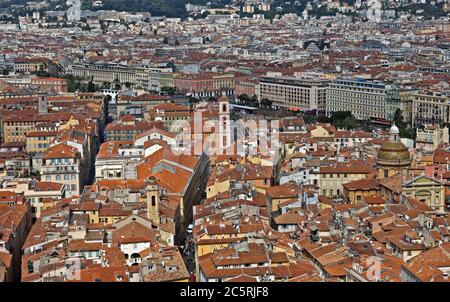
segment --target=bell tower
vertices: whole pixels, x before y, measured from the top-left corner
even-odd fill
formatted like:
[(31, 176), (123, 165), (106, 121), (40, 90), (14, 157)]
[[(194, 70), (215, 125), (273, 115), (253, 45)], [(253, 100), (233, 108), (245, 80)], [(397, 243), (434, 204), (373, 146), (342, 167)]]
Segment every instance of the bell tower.
[(39, 113), (48, 113), (48, 105), (47, 94), (45, 93), (38, 95), (38, 109)]
[(151, 176), (147, 181), (147, 187), (146, 185), (147, 192), (147, 196), (146, 200), (147, 204), (147, 217), (153, 222), (158, 224), (159, 222), (159, 187), (157, 183), (155, 176)]
[(399, 129), (394, 123), (389, 130), (390, 141), (393, 142), (400, 142), (400, 134)]
[(218, 99), (219, 105), (219, 144), (218, 148), (219, 154), (226, 154), (226, 150), (231, 146), (231, 135), (230, 114), (230, 110), (229, 99), (224, 94)]

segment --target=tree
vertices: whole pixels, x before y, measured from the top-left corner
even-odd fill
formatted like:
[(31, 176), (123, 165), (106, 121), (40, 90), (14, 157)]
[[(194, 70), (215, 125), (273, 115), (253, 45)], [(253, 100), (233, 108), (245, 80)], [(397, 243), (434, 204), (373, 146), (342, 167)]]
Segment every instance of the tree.
[(250, 97), (246, 94), (245, 93), (240, 95), (239, 96), (238, 98), (241, 102), (246, 103), (250, 103), (251, 101)]
[(303, 119), (306, 124), (311, 124), (315, 123), (318, 119), (319, 118), (315, 115), (311, 115), (307, 114), (309, 115), (303, 115)]
[(399, 129), (402, 128), (406, 128), (406, 123), (404, 122), (404, 118), (402, 114), (402, 110), (399, 108), (397, 108), (394, 114), (394, 118), (393, 120), (395, 124)]
[(258, 97), (255, 95), (253, 95), (251, 99), (251, 103), (254, 105), (258, 105), (259, 101), (258, 102)]
[(64, 76), (64, 77), (67, 81), (68, 85), (68, 91), (70, 92), (74, 92), (78, 90), (79, 90), (83, 91), (81, 82), (82, 78), (78, 77), (74, 77), (74, 76), (69, 74)]
[(95, 92), (96, 90), (95, 86), (92, 80), (92, 79), (88, 82), (87, 91), (90, 92)]
[(118, 78), (116, 78), (113, 82), (114, 89), (116, 90), (120, 90), (121, 88), (120, 82)]
[(350, 130), (350, 129), (354, 129), (358, 127), (358, 123), (356, 119), (352, 114), (351, 111), (336, 111), (338, 112), (333, 112), (333, 113), (330, 118), (330, 120), (333, 125), (338, 128)]
[(402, 110), (399, 108), (397, 108), (394, 114), (393, 122), (399, 129), (400, 138), (401, 137), (405, 138), (414, 139), (415, 137), (415, 130), (411, 128), (408, 128), (407, 124), (404, 120), (404, 118), (402, 114)]
[(266, 98), (263, 98), (261, 101), (262, 108), (263, 107), (267, 109), (271, 108), (272, 104), (272, 101)]
[(317, 118), (317, 122), (322, 123), (329, 123), (331, 122), (330, 118), (326, 117), (328, 116), (323, 115), (319, 115)]
[(166, 87), (161, 87), (160, 91), (163, 93), (168, 95), (171, 96), (175, 95), (177, 92), (176, 88), (174, 87), (170, 87), (164, 86)]
[(358, 126), (356, 119), (352, 116), (348, 116), (350, 117), (346, 117), (342, 122), (342, 123), (341, 127), (348, 130), (354, 129), (358, 127)]
[(405, 138), (411, 139), (415, 139), (416, 135), (415, 130), (411, 128), (399, 128), (399, 133), (400, 137)]
[(89, 86), (85, 83), (82, 83), (79, 81), (78, 80), (77, 84), (79, 88), (78, 90), (83, 91), (81, 92), (86, 92), (87, 90), (87, 86)]

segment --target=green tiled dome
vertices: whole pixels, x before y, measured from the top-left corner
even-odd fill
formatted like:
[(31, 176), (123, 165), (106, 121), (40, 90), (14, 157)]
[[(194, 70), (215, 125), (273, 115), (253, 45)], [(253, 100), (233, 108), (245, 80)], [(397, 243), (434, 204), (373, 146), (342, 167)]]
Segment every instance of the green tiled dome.
[(404, 144), (400, 142), (385, 142), (381, 147), (378, 153), (377, 158), (377, 162), (397, 164), (402, 164), (406, 162), (410, 162), (410, 155), (408, 150)]

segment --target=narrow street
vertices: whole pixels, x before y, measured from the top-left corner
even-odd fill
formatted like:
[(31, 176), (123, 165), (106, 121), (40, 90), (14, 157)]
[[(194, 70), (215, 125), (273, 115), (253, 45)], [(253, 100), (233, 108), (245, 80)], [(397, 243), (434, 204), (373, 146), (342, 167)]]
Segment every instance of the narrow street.
[(189, 273), (195, 273), (196, 264), (195, 263), (195, 249), (193, 237), (193, 234), (191, 233), (186, 232), (186, 235), (180, 247), (180, 251), (184, 261), (187, 269)]

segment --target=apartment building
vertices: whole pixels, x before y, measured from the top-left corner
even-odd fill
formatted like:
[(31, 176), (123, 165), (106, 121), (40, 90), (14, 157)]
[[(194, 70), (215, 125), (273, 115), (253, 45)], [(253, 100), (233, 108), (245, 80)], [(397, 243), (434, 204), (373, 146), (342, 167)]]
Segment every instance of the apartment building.
[(212, 96), (219, 95), (223, 93), (230, 95), (234, 93), (235, 84), (236, 76), (232, 73), (204, 73), (200, 74), (179, 74), (175, 76), (174, 81), (174, 85), (179, 92), (185, 93), (189, 93), (195, 96), (207, 97)]
[(418, 91), (417, 89), (408, 87), (400, 87), (399, 91), (400, 101), (400, 107), (399, 107), (402, 111), (402, 115), (406, 123), (411, 124), (412, 122), (412, 106), (413, 94), (417, 93)]
[(450, 123), (450, 93), (438, 92), (421, 92), (423, 93), (413, 94), (412, 99), (412, 122), (413, 126), (437, 123)]
[(275, 182), (273, 180), (274, 176), (272, 167), (262, 166), (250, 164), (239, 164), (234, 167), (228, 166), (222, 167), (221, 165), (214, 168), (209, 177), (206, 188), (206, 199), (214, 199), (215, 197), (230, 191), (236, 181), (244, 182), (253, 190), (268, 188)]
[(42, 58), (16, 58), (18, 59), (14, 59), (14, 72), (17, 73), (34, 73), (38, 71), (46, 71), (48, 66), (48, 59)]
[(163, 122), (159, 121), (138, 121), (134, 119), (135, 118), (128, 115), (123, 117), (119, 122), (113, 123), (108, 124), (105, 129), (105, 137), (107, 141), (114, 141), (133, 140), (136, 135), (155, 127), (162, 129), (164, 126)]
[[(132, 141), (127, 141), (124, 140), (120, 141), (109, 141), (105, 142), (101, 145), (95, 161), (95, 176), (96, 180), (103, 179), (132, 179), (136, 178), (136, 163), (143, 158), (144, 149), (139, 150), (139, 149), (133, 147)], [(141, 154), (130, 154), (125, 152), (127, 148), (129, 149), (133, 148), (135, 151), (141, 152)]]
[(388, 85), (382, 82), (362, 79), (346, 79), (342, 78), (331, 82), (326, 90), (326, 107), (327, 115), (331, 115), (333, 112), (342, 111), (351, 111), (354, 116), (358, 119), (378, 118), (392, 120), (396, 109), (401, 107), (400, 97), (398, 88), (392, 85)]
[(422, 148), (431, 152), (435, 150), (440, 144), (445, 143), (449, 143), (449, 130), (447, 126), (442, 128), (438, 125), (433, 125), (427, 124), (423, 129), (417, 128), (416, 133), (416, 137), (415, 141), (416, 145), (416, 148)]
[(6, 112), (2, 117), (3, 142), (25, 142), (27, 133), (34, 130), (36, 123), (35, 119), (36, 111), (34, 110), (23, 110), (19, 111), (12, 111)]
[(52, 182), (39, 181), (29, 178), (18, 178), (14, 179), (6, 179), (2, 181), (0, 188), (0, 194), (4, 192), (12, 192), (16, 194), (23, 194), (23, 196), (29, 200), (31, 218), (35, 219), (40, 217), (42, 211), (46, 208), (45, 204), (53, 205), (52, 201), (60, 200), (65, 197), (65, 186), (61, 184)]
[(14, 93), (0, 93), (0, 110), (10, 110), (18, 108), (22, 108), (35, 106), (38, 102), (38, 96), (40, 95), (37, 91), (33, 90), (26, 94)]
[(170, 102), (170, 97), (157, 94), (146, 93), (137, 96), (133, 96), (119, 95), (117, 99), (117, 116), (126, 115), (130, 114), (139, 117), (143, 117), (144, 113), (149, 111), (152, 108), (158, 105)]
[(189, 106), (185, 106), (172, 103), (167, 103), (156, 106), (150, 110), (149, 114), (149, 118), (156, 121), (159, 120), (165, 121), (164, 122), (165, 127), (171, 132), (178, 132), (182, 131), (185, 124), (191, 120), (191, 116), (192, 112)]
[(312, 265), (303, 261), (300, 266), (298, 261), (290, 261), (288, 255), (285, 251), (267, 250), (264, 244), (249, 243), (239, 245), (233, 248), (225, 248), (199, 257), (199, 278), (200, 282), (221, 282), (225, 281), (236, 282), (248, 281), (256, 282), (258, 281), (263, 282), (288, 280), (304, 274), (306, 269), (309, 271), (314, 269)]
[(26, 138), (26, 149), (28, 153), (43, 153), (50, 145), (50, 144), (55, 138), (57, 134), (57, 131), (32, 131), (27, 133)]
[(45, 123), (54, 123), (58, 125), (65, 123), (70, 119), (71, 115), (69, 112), (54, 113), (50, 114), (40, 113), (34, 109), (26, 109), (22, 110), (17, 110), (7, 111), (2, 117), (3, 141), (6, 142), (22, 142), (26, 143), (28, 134), (35, 131), (38, 124)]
[(137, 87), (143, 88), (147, 88), (150, 82), (149, 76), (151, 69), (145, 66), (133, 65), (125, 65), (109, 63), (96, 63), (94, 64), (83, 63), (79, 64), (69, 65), (68, 72), (74, 76), (88, 79), (92, 78), (95, 84), (111, 83), (118, 79), (120, 83), (129, 83)]
[(343, 185), (349, 182), (364, 179), (369, 179), (375, 177), (376, 170), (367, 163), (367, 162), (357, 160), (345, 163), (337, 163), (332, 166), (328, 166), (320, 167), (319, 172), (319, 186), (321, 189), (323, 195), (328, 196), (343, 196), (344, 191), (344, 187)]
[(272, 101), (272, 107), (279, 108), (290, 108), (303, 111), (312, 110), (326, 111), (326, 92), (327, 86), (330, 81), (325, 79), (306, 77), (287, 77), (270, 76), (259, 79), (259, 100), (266, 98)]
[(235, 85), (235, 95), (238, 96), (245, 94), (251, 97), (255, 95), (256, 95), (259, 90), (259, 81), (255, 79), (245, 79), (241, 81), (237, 81)]
[(75, 195), (79, 195), (82, 188), (82, 181), (81, 176), (83, 168), (81, 164), (81, 156), (77, 149), (64, 143), (63, 143), (49, 147), (44, 154), (41, 172), (41, 180), (48, 182), (54, 182), (66, 185), (66, 196), (70, 197)]
[(162, 68), (158, 69), (156, 68), (152, 68), (149, 74), (148, 90), (160, 92), (162, 87), (174, 87), (174, 73), (173, 73), (171, 68)]
[[(0, 175), (6, 175), (12, 177), (18, 177), (29, 176), (31, 169), (31, 163), (30, 156), (26, 152), (22, 150), (12, 151), (4, 152), (0, 153)], [(3, 148), (4, 144), (1, 146), (3, 150)]]
[[(28, 209), (26, 205), (10, 204), (4, 204), (0, 203), (0, 268), (6, 267), (6, 273), (2, 276), (0, 278), (6, 278), (6, 281), (17, 282), (20, 280), (21, 264), (21, 249), (27, 237), (31, 224), (29, 217)], [(2, 192), (0, 196), (9, 195), (8, 192)]]
[(56, 92), (54, 93), (68, 92), (68, 85), (67, 80), (60, 78), (40, 77), (36, 77), (31, 79), (31, 84), (39, 87), (47, 91)]

